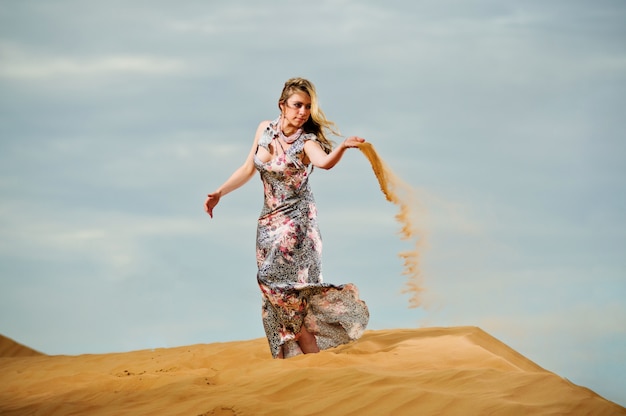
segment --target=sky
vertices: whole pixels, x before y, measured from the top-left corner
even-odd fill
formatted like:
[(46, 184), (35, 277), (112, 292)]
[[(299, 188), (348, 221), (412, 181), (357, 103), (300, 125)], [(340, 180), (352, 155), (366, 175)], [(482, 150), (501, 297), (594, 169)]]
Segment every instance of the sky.
[(254, 249), (257, 220), (262, 204), (262, 188), (257, 177), (221, 201), (212, 220), (203, 212), (203, 201), (246, 159), (258, 122), (278, 116), (277, 101), (284, 82), (293, 75), (308, 78), (316, 85), (322, 109), (344, 134), (366, 137), (395, 174), (415, 189), (414, 215), (421, 233), (422, 307), (410, 309), (399, 253), (412, 247), (398, 236), (397, 207), (385, 201), (366, 158), (352, 149), (332, 171), (316, 170), (311, 178), (324, 242), (323, 273), (327, 283), (356, 283), (371, 312), (369, 330), (476, 325), (546, 369), (626, 406), (626, 121), (626, 4), (622, 1), (389, 0), (384, 2), (341, 0), (309, 2), (269, 1), (158, 1), (0, 0), (0, 333), (47, 354), (103, 353), (263, 338)]

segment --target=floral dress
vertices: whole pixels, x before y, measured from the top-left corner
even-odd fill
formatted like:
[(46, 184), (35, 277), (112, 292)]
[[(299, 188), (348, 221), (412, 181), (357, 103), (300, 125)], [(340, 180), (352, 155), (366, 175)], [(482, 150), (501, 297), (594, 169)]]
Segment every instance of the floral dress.
[[(315, 202), (307, 180), (312, 170), (302, 162), (305, 140), (316, 140), (315, 134), (304, 134), (300, 135), (290, 146), (267, 162), (262, 162), (256, 154), (253, 160), (262, 180), (264, 189), (264, 205), (258, 221), (256, 253), (258, 269), (257, 279), (262, 295), (262, 319), (272, 355), (276, 358), (284, 345), (284, 358), (302, 353), (294, 339), (303, 326), (315, 336), (320, 349), (330, 348), (359, 338), (366, 327), (369, 317), (367, 306), (359, 299), (357, 287), (353, 284), (335, 285), (323, 283), (321, 268), (322, 243), (318, 227)], [(283, 148), (278, 140), (277, 119), (267, 127), (259, 141), (259, 146), (271, 152), (269, 146)]]

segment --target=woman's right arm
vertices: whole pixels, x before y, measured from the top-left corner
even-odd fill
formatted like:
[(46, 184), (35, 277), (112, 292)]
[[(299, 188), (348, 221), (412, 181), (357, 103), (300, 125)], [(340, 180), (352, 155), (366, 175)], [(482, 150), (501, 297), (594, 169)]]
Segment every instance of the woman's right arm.
[(218, 203), (221, 197), (237, 189), (247, 183), (254, 174), (255, 173), (254, 156), (257, 150), (259, 140), (264, 130), (268, 127), (269, 121), (265, 121), (260, 123), (257, 129), (252, 147), (245, 161), (217, 190), (212, 193), (208, 194), (204, 204), (205, 210), (212, 218), (213, 216), (213, 210)]

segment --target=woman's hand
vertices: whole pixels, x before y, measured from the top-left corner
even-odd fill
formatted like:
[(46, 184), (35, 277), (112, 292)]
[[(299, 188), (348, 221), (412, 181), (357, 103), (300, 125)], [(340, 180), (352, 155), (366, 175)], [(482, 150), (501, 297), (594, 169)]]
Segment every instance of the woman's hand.
[(351, 136), (347, 138), (346, 138), (342, 144), (345, 148), (357, 148), (360, 144), (365, 142), (365, 139), (355, 136)]
[(215, 192), (208, 195), (205, 201), (205, 211), (209, 214), (212, 219), (213, 216), (213, 210), (218, 203), (220, 199), (221, 195), (219, 192)]

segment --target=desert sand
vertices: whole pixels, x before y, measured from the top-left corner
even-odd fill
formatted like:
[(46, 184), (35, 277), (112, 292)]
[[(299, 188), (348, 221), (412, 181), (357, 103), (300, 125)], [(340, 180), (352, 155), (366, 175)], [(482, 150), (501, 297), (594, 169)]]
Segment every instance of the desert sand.
[(319, 353), (280, 360), (272, 360), (265, 339), (197, 345), (120, 353), (67, 356), (46, 356), (6, 338), (0, 339), (0, 415), (369, 415), (626, 415), (626, 409), (539, 366), (483, 331), (475, 327), (367, 331), (359, 341)]

